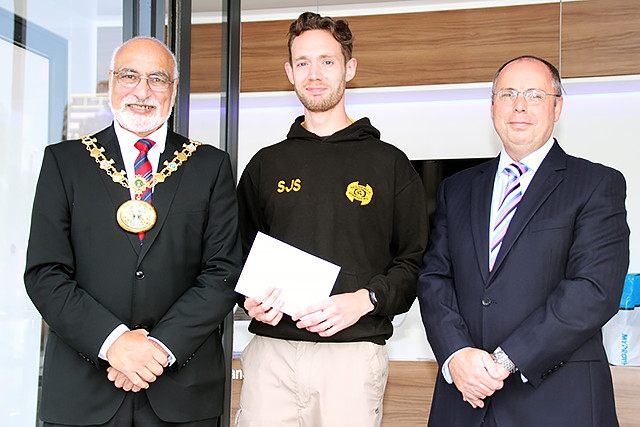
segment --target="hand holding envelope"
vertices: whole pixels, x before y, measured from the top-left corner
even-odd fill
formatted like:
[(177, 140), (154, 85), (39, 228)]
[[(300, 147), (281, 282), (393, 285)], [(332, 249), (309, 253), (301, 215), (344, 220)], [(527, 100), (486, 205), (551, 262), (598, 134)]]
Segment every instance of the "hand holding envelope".
[[(237, 292), (255, 300), (251, 304), (261, 303), (266, 307), (273, 307), (289, 315), (293, 315), (328, 298), (339, 273), (341, 267), (259, 232), (255, 239), (235, 288)], [(266, 312), (263, 307), (262, 312)]]
[(274, 326), (278, 324), (284, 313), (290, 315), (300, 329), (306, 329), (326, 338), (356, 323), (364, 315), (373, 309), (367, 289), (361, 289), (355, 292), (329, 296), (339, 273), (340, 267), (296, 248), (262, 233), (258, 233), (251, 249), (235, 290), (249, 298), (245, 302), (245, 308), (251, 317), (261, 322)]
[(284, 303), (282, 300), (278, 299), (283, 289), (275, 288), (268, 288), (263, 294), (256, 297), (247, 298), (244, 303), (244, 307), (247, 311), (250, 317), (264, 323), (274, 326), (278, 324), (283, 317), (283, 313), (281, 310)]

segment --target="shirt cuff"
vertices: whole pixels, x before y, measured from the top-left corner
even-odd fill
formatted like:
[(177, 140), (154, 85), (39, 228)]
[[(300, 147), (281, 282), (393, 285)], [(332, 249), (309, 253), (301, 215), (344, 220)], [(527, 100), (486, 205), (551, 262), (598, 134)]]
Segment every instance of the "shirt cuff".
[[(453, 380), (448, 366), (451, 359), (459, 352), (470, 347), (464, 347), (451, 354), (445, 361), (441, 369), (442, 374), (445, 380), (448, 384), (452, 384)], [(520, 372), (521, 379), (523, 383), (528, 383), (528, 379)]]
[(175, 363), (176, 359), (173, 353), (159, 340), (153, 337), (149, 336), (147, 338), (155, 342), (167, 353), (168, 357), (168, 366), (170, 366), (174, 363)]
[(107, 352), (111, 346), (120, 336), (126, 332), (131, 331), (125, 324), (120, 324), (109, 334), (103, 343), (98, 353), (98, 357), (103, 360), (108, 361), (107, 356)]
[(451, 354), (445, 361), (441, 369), (442, 374), (445, 380), (448, 384), (452, 384), (453, 380), (449, 369), (449, 363), (454, 356), (461, 351), (471, 347), (464, 347), (460, 349)]

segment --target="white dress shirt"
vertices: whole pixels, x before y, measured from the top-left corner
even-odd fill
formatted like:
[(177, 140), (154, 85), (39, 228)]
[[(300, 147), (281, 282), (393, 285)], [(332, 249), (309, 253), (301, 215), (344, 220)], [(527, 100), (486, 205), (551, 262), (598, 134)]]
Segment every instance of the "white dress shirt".
[[(141, 138), (133, 133), (125, 129), (114, 119), (114, 126), (125, 168), (127, 178), (130, 179), (135, 176), (135, 169), (134, 164), (137, 157), (140, 152), (134, 145)], [(152, 172), (157, 173), (160, 156), (165, 150), (167, 131), (167, 124), (165, 123), (157, 130), (145, 138), (155, 142), (154, 146), (150, 148), (147, 154), (148, 159), (152, 167)], [(106, 354), (111, 345), (124, 333), (131, 330), (125, 325), (121, 324), (114, 329), (108, 336), (101, 347), (98, 356), (102, 359), (108, 361)], [(173, 364), (176, 359), (172, 352), (160, 341), (152, 336), (147, 337), (159, 344), (167, 353), (169, 357), (169, 365)], [(134, 191), (130, 188), (131, 199), (135, 199), (135, 195)], [(108, 153), (105, 152), (105, 157), (110, 158)]]

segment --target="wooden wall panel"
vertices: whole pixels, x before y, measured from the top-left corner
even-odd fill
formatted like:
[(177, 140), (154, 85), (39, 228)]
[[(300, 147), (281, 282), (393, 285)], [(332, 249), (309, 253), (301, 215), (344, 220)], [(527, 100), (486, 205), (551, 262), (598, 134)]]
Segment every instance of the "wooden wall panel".
[[(354, 55), (359, 61), (357, 76), (348, 86), (354, 88), (462, 83), (490, 81), (496, 69), (506, 60), (524, 54), (540, 55), (557, 65), (561, 57), (563, 77), (640, 74), (640, 0), (588, 0), (563, 3), (561, 9), (559, 3), (416, 13), (347, 17), (355, 36)], [(288, 27), (291, 21), (250, 22), (242, 23), (241, 92), (288, 91), (292, 88), (285, 75), (283, 66), (288, 57), (286, 44)], [(192, 73), (191, 88), (193, 92), (219, 92), (221, 24), (202, 24), (192, 26)], [(562, 25), (562, 55), (560, 39)]]
[(222, 24), (199, 24), (197, 25), (192, 25), (191, 64), (191, 74), (190, 89), (192, 93), (220, 93), (221, 69)]
[(640, 74), (640, 0), (590, 0), (589, 1), (564, 3), (563, 8), (562, 37), (562, 70), (563, 77), (577, 77)]
[(559, 32), (560, 12), (558, 4), (543, 4), (530, 6), (474, 9), (393, 15), (355, 17), (347, 18), (355, 35), (354, 55), (359, 61), (358, 72), (350, 87), (366, 87), (420, 85), (490, 81), (498, 67), (507, 60), (523, 54), (531, 54), (547, 58), (555, 62), (559, 56)]
[(438, 365), (434, 362), (406, 361), (390, 361), (389, 375), (384, 397), (382, 427), (410, 427), (425, 426), (429, 416), (435, 381), (438, 373)]
[[(491, 80), (496, 69), (508, 59), (525, 53), (542, 56), (556, 62), (559, 56), (559, 33), (560, 11), (556, 3), (530, 6), (368, 16), (346, 17), (355, 36), (354, 55), (358, 60), (357, 76), (347, 86), (351, 88), (459, 83)], [(291, 86), (284, 73), (283, 64), (288, 58), (286, 35), (290, 21), (243, 23), (241, 87), (242, 92), (291, 90)]]
[(291, 21), (272, 21), (268, 22), (242, 23), (241, 72), (241, 92), (284, 91), (289, 91), (294, 89), (285, 74), (284, 64), (288, 61), (287, 34)]
[[(284, 63), (288, 60), (287, 39), (287, 34), (290, 21), (268, 21), (242, 23), (241, 65), (241, 92), (265, 92), (279, 90), (291, 90), (292, 87), (287, 78), (284, 69)], [(220, 91), (221, 60), (221, 34), (222, 28), (220, 24), (198, 24), (192, 26), (191, 89), (194, 93)]]
[(640, 406), (638, 403), (640, 400), (640, 367), (620, 366), (612, 366), (611, 369), (614, 387), (617, 414), (620, 423), (620, 427), (637, 427), (640, 423)]

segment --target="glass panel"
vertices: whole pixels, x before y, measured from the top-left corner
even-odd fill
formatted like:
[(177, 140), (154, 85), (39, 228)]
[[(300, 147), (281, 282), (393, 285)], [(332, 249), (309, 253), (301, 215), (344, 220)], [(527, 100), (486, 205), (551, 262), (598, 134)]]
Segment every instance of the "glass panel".
[[(37, 423), (38, 384), (46, 326), (24, 291), (23, 274), (33, 195), (45, 145), (95, 132), (111, 124), (112, 116), (108, 105), (107, 88), (108, 70), (112, 52), (122, 41), (122, 1), (72, 0), (53, 2), (46, 0), (0, 0), (0, 55), (5, 61), (0, 70), (0, 152), (5, 162), (0, 172), (0, 200), (5, 201), (0, 212), (0, 232), (4, 236), (1, 243), (0, 336), (4, 346), (0, 356), (0, 365), (12, 368), (3, 370), (5, 383), (0, 396), (0, 425), (33, 425)], [(206, 61), (205, 80), (213, 82), (213, 87), (204, 95), (192, 90), (191, 132), (194, 138), (220, 147), (220, 66), (222, 34), (221, 29), (221, 1), (208, 1), (206, 22), (217, 24), (206, 35), (205, 44), (210, 53)], [(198, 6), (194, 6), (194, 21), (200, 19)]]
[(222, 45), (222, 0), (213, 1), (209, 0), (197, 0), (192, 2), (191, 62), (189, 134), (190, 138), (221, 148), (221, 110), (220, 106), (221, 98), (220, 94)]
[[(3, 237), (0, 260), (0, 269), (2, 276), (0, 291), (0, 339), (4, 344), (0, 356), (0, 364), (11, 369), (4, 369), (5, 384), (10, 385), (2, 391), (8, 393), (7, 398), (0, 398), (0, 425), (32, 425), (35, 419), (37, 392), (41, 325), (39, 315), (32, 306), (24, 290), (22, 279), (31, 205), (31, 199), (40, 164), (41, 148), (47, 141), (47, 101), (49, 97), (49, 59), (17, 46), (6, 40), (3, 33), (0, 43), (0, 58), (10, 58), (10, 66), (0, 68), (0, 154), (4, 160), (4, 166), (0, 170), (0, 198), (5, 208), (0, 212), (0, 233)], [(5, 10), (0, 11), (4, 22)], [(24, 398), (16, 399), (10, 396), (20, 396)]]
[(0, 56), (4, 61), (0, 71), (0, 155), (4, 161), (0, 172), (0, 196), (4, 209), (0, 210), (0, 233), (2, 237), (0, 263), (0, 341), (4, 343), (0, 356), (0, 365), (11, 368), (3, 370), (4, 385), (0, 399), (0, 425), (35, 426), (38, 394), (38, 375), (42, 358), (41, 351), (42, 321), (25, 292), (22, 276), (24, 268), (32, 200), (45, 146), (65, 138), (98, 131), (112, 121), (106, 101), (104, 84), (112, 51), (121, 41), (122, 1), (76, 0), (53, 2), (46, 0), (32, 0), (28, 2), (0, 0)]

